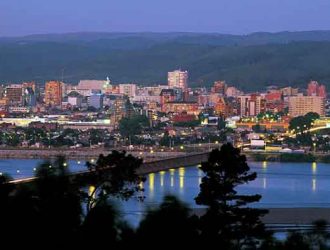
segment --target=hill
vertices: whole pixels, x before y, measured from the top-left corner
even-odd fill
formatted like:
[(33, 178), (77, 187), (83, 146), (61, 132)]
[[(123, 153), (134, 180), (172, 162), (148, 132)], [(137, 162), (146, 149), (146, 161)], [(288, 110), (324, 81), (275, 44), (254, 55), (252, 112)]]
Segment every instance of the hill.
[(326, 31), (307, 32), (257, 33), (245, 36), (213, 34), (175, 33), (79, 33), (52, 35), (38, 35), (16, 38), (0, 38), (0, 83), (34, 80), (40, 83), (53, 79), (61, 79), (64, 68), (64, 81), (75, 83), (82, 79), (105, 79), (107, 75), (115, 82), (135, 82), (143, 84), (151, 84), (166, 83), (166, 72), (178, 68), (190, 70), (190, 83), (194, 86), (210, 86), (213, 81), (221, 79), (247, 90), (257, 90), (264, 86), (275, 84), (280, 85), (304, 86), (311, 78), (330, 85), (330, 32)]

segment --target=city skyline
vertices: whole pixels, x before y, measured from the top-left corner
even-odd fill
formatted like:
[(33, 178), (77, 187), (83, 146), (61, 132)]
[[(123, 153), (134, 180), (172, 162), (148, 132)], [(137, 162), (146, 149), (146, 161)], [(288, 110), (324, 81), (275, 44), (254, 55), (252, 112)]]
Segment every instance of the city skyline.
[(104, 32), (172, 32), (176, 31), (187, 32), (211, 32), (231, 34), (245, 34), (262, 31), (267, 32), (315, 30), (330, 30), (328, 13), (330, 9), (330, 1), (318, 0), (311, 2), (302, 2), (298, 0), (284, 1), (264, 1), (260, 0), (246, 1), (208, 0), (201, 3), (184, 0), (178, 1), (171, 0), (159, 2), (144, 0), (128, 4), (123, 1), (110, 1), (100, 0), (96, 2), (80, 2), (74, 0), (69, 2), (62, 0), (54, 2), (47, 2), (39, 0), (20, 2), (16, 0), (3, 0), (0, 4), (0, 36), (19, 36), (32, 34), (53, 33), (83, 32), (87, 31)]

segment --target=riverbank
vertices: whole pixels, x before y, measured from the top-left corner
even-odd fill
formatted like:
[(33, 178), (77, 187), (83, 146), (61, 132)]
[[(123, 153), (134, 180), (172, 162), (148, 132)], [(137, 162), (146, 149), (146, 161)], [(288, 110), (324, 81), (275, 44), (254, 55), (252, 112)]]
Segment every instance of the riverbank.
[(313, 162), (330, 163), (330, 154), (312, 153), (279, 153), (257, 152), (243, 152), (247, 157), (249, 161), (261, 162), (265, 161), (274, 162), (308, 162), (312, 163)]
[[(330, 208), (307, 208), (299, 207), (297, 208), (269, 208), (269, 213), (264, 216), (261, 220), (266, 224), (280, 224), (301, 225), (310, 225), (314, 222), (318, 220), (325, 220), (330, 221)], [(199, 216), (203, 215), (205, 213), (205, 209), (193, 209), (193, 213)]]
[[(65, 156), (69, 160), (86, 160), (97, 159), (100, 154), (106, 155), (111, 153), (112, 149), (96, 149), (85, 148), (81, 149), (0, 149), (0, 159), (53, 159), (60, 155)], [(187, 154), (183, 152), (172, 152), (174, 151), (166, 152), (154, 152), (146, 151), (142, 152), (134, 151), (128, 151), (128, 153), (133, 155), (136, 157), (140, 157), (144, 159), (144, 162), (154, 161), (169, 158), (173, 158), (182, 156)]]
[[(51, 159), (55, 158), (59, 155), (63, 155), (69, 160), (86, 160), (97, 159), (100, 154), (108, 155), (114, 149), (94, 148), (66, 149), (60, 148), (53, 149), (55, 148), (47, 149), (49, 148), (37, 149), (15, 148), (9, 149), (0, 149), (0, 159)], [(261, 152), (243, 152), (241, 153), (247, 156), (248, 161), (253, 162), (261, 162), (265, 161), (272, 162), (313, 162), (330, 163), (330, 154), (314, 153), (283, 153), (259, 151)], [(207, 152), (200, 152), (170, 151), (126, 151), (134, 156), (143, 158), (145, 162), (152, 162), (166, 159), (192, 155), (199, 154), (207, 154)], [(205, 160), (203, 157), (200, 161)], [(199, 162), (195, 164), (201, 163)]]

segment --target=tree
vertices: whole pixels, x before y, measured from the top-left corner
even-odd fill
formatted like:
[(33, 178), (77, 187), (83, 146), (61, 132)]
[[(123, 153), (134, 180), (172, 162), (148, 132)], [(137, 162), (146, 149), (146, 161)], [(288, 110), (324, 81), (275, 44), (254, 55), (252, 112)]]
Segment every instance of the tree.
[(329, 232), (327, 230), (328, 223), (324, 220), (318, 220), (314, 222), (313, 223), (313, 227), (311, 231), (312, 232), (308, 232), (307, 235), (308, 240), (313, 247), (313, 249), (328, 249), (327, 246), (329, 246), (329, 242), (330, 236)]
[[(83, 249), (89, 248), (90, 249), (100, 249), (105, 246), (108, 246), (112, 249), (118, 249), (121, 245), (125, 243), (124, 240), (131, 241), (134, 235), (133, 231), (121, 218), (119, 212), (114, 205), (107, 202), (103, 202), (105, 203), (100, 203), (89, 211), (81, 227), (79, 234), (79, 242), (78, 242)], [(130, 238), (126, 240), (125, 235), (130, 233)]]
[(164, 134), (159, 143), (161, 146), (165, 146), (170, 147), (170, 143), (171, 137), (170, 139), (169, 132), (167, 131), (165, 131)]
[(265, 129), (263, 129), (261, 125), (259, 123), (257, 124), (256, 125), (252, 127), (252, 130), (256, 133), (261, 133), (265, 131)]
[(202, 239), (209, 244), (219, 244), (225, 249), (232, 249), (230, 248), (240, 249), (243, 247), (255, 247), (260, 239), (267, 236), (264, 225), (259, 218), (268, 211), (247, 207), (250, 203), (260, 201), (261, 195), (244, 195), (238, 194), (236, 190), (237, 186), (247, 183), (256, 179), (256, 173), (250, 173), (250, 169), (246, 161), (246, 157), (240, 154), (239, 150), (228, 143), (223, 145), (220, 150), (216, 149), (210, 153), (208, 161), (202, 163), (201, 170), (205, 173), (200, 186), (200, 192), (195, 199), (198, 205), (204, 205), (208, 207), (206, 213), (200, 219), (201, 235)]
[(225, 118), (222, 116), (220, 116), (218, 120), (218, 130), (224, 130), (226, 127), (226, 123), (227, 125)]
[[(182, 245), (188, 243), (192, 245), (197, 242), (198, 238), (197, 224), (193, 217), (190, 216), (190, 209), (186, 205), (179, 201), (176, 197), (172, 196), (166, 196), (161, 204), (158, 209), (154, 210), (149, 210), (145, 218), (141, 222), (139, 227), (137, 231), (137, 237), (141, 247), (147, 242), (151, 239), (154, 242), (162, 242), (162, 247), (166, 248), (175, 245)], [(165, 241), (162, 239), (166, 238)]]
[(200, 124), (199, 120), (192, 120), (194, 121), (184, 122), (176, 122), (172, 125), (174, 126), (181, 127), (195, 127), (200, 125)]
[[(112, 153), (106, 156), (100, 155), (96, 163), (87, 162), (87, 166), (90, 171), (91, 177), (89, 182), (93, 187), (92, 192), (88, 195), (87, 204), (87, 211), (89, 211), (100, 203), (104, 203), (111, 196), (124, 199), (129, 199), (133, 194), (144, 190), (140, 187), (141, 182), (145, 181), (145, 177), (138, 175), (137, 171), (142, 163), (142, 159), (138, 159), (131, 155), (126, 155), (126, 151), (120, 152), (116, 151), (112, 151)], [(143, 199), (140, 195), (138, 198)]]
[(147, 118), (147, 117), (140, 115), (136, 115), (129, 118), (122, 118), (119, 123), (119, 129), (122, 136), (127, 138), (128, 137), (136, 135), (141, 133), (143, 127), (148, 126), (149, 122)]
[(72, 240), (70, 237), (76, 233), (80, 225), (82, 215), (80, 186), (76, 183), (72, 181), (70, 177), (67, 163), (64, 157), (60, 156), (53, 161), (45, 161), (37, 168), (36, 179), (34, 183), (34, 188), (32, 194), (35, 200), (35, 204), (37, 208), (37, 217), (39, 224), (39, 233), (43, 240), (51, 242), (55, 234), (59, 236), (54, 245), (63, 247), (68, 242)]
[(304, 133), (312, 127), (312, 123), (317, 119), (320, 117), (319, 114), (312, 112), (310, 112), (303, 116), (293, 117), (295, 118), (291, 119), (289, 126), (289, 129), (292, 130), (297, 133)]

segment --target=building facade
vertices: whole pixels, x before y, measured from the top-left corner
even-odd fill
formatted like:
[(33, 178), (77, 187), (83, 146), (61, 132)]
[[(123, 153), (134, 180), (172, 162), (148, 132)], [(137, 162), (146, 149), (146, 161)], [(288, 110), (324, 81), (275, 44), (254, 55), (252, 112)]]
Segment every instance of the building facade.
[(310, 112), (314, 112), (319, 114), (320, 116), (324, 116), (325, 114), (325, 101), (323, 97), (315, 96), (304, 96), (300, 95), (302, 96), (294, 96), (289, 98), (289, 115), (292, 117), (301, 116), (305, 115)]
[(125, 95), (129, 97), (135, 97), (137, 92), (137, 89), (136, 84), (119, 84), (119, 93)]
[(168, 72), (168, 86), (171, 88), (179, 88), (183, 90), (184, 92), (188, 87), (188, 71), (186, 71), (176, 70), (172, 72)]
[(45, 102), (46, 106), (61, 106), (62, 101), (63, 89), (63, 83), (58, 81), (49, 81), (51, 82), (46, 82), (45, 89)]

